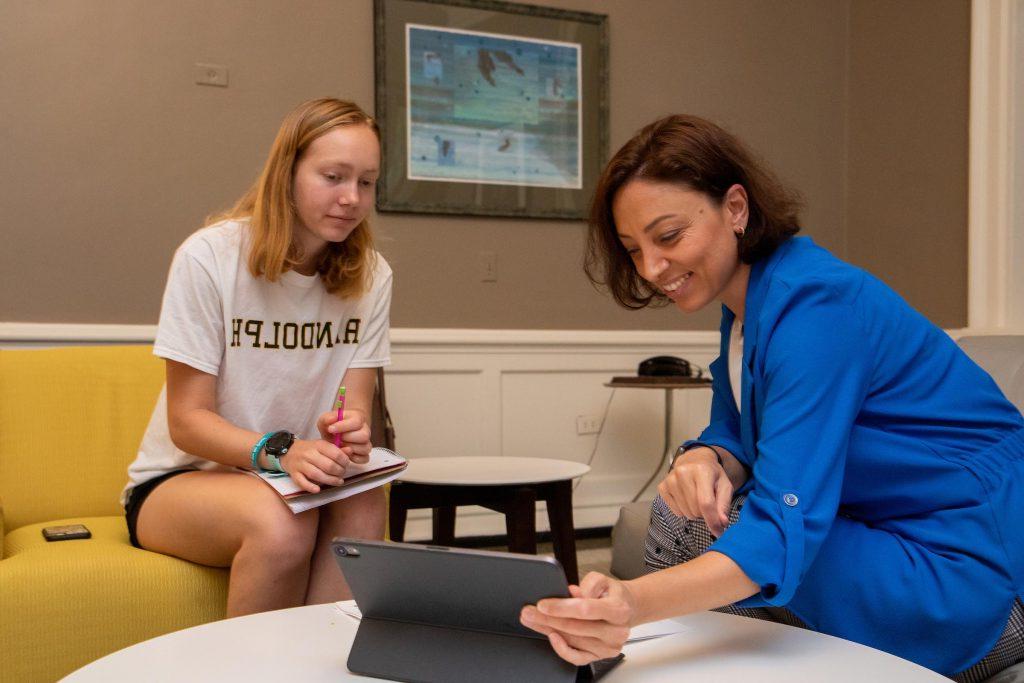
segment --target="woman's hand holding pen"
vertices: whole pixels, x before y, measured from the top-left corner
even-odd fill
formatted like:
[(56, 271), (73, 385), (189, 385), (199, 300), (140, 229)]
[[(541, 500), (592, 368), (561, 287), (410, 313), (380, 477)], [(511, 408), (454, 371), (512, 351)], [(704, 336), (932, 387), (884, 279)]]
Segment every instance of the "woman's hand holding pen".
[[(366, 463), (371, 448), (369, 427), (360, 411), (350, 410), (339, 423), (336, 411), (328, 411), (319, 416), (317, 422), (318, 430), (323, 438), (319, 440), (296, 440), (281, 461), (282, 466), (297, 484), (305, 490), (314, 493), (319, 492), (322, 486), (338, 486), (344, 483), (345, 470), (350, 463)], [(337, 433), (342, 436), (342, 447), (334, 446), (334, 438)]]
[[(345, 470), (350, 463), (367, 463), (371, 447), (369, 427), (362, 412), (357, 410), (350, 410), (341, 421), (337, 421), (337, 414), (334, 410), (323, 413), (317, 418), (317, 428), (322, 438), (318, 440), (295, 440), (287, 454), (280, 459), (281, 466), (303, 490), (313, 493), (319, 492), (323, 486), (338, 486), (344, 483)], [(335, 445), (335, 435), (341, 435), (341, 447)]]
[(342, 484), (345, 469), (349, 462), (349, 456), (340, 448), (325, 440), (296, 440), (286, 454), (280, 458), (281, 466), (301, 488), (312, 493), (318, 493), (323, 485), (336, 486)]
[(368, 461), (372, 445), (370, 441), (370, 429), (365, 417), (361, 411), (349, 409), (344, 415), (344, 419), (338, 422), (336, 411), (329, 411), (321, 414), (317, 421), (318, 430), (324, 440), (334, 444), (336, 434), (341, 436), (341, 450), (351, 462), (360, 464)]
[(563, 599), (553, 598), (539, 601), (536, 606), (528, 605), (521, 612), (520, 620), (524, 626), (547, 636), (551, 645), (558, 655), (570, 663), (581, 665), (617, 655), (625, 644), (637, 612), (636, 602), (626, 583), (592, 571), (586, 575), (579, 586), (569, 585), (571, 597)]
[(689, 450), (677, 457), (669, 474), (658, 486), (658, 492), (674, 515), (688, 519), (704, 519), (711, 534), (716, 537), (722, 536), (728, 524), (728, 514), (734, 490), (733, 484), (714, 450), (703, 446)]

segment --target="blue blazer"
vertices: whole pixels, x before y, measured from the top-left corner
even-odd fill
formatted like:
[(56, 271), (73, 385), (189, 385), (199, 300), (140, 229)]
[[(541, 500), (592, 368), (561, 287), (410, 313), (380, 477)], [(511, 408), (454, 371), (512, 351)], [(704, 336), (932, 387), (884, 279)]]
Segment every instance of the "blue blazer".
[(1024, 597), (1024, 421), (991, 379), (944, 332), (926, 320), (880, 280), (837, 259), (807, 238), (792, 238), (752, 267), (745, 305), (741, 411), (737, 411), (726, 365), (733, 314), (723, 306), (720, 356), (711, 366), (714, 382), (710, 425), (694, 443), (718, 444), (733, 453), (751, 472), (740, 517), (709, 549), (731, 557), (762, 590), (739, 606), (784, 605), (816, 630), (885, 650), (947, 675), (966, 669), (987, 653), (1001, 635), (1015, 597)]

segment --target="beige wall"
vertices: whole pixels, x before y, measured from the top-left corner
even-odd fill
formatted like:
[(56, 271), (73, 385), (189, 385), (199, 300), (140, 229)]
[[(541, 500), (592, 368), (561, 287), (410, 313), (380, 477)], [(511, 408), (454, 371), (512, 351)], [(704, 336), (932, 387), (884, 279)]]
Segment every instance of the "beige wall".
[[(166, 270), (175, 246), (209, 214), (231, 203), (256, 175), (282, 114), (304, 98), (328, 94), (348, 97), (373, 107), (372, 8), (371, 0), (178, 0), (167, 4), (127, 0), (13, 0), (0, 4), (0, 230), (0, 321), (127, 323), (155, 323)], [(547, 5), (608, 13), (610, 31), (611, 144), (613, 151), (648, 120), (677, 110), (698, 113), (721, 122), (746, 140), (806, 196), (806, 232), (826, 246), (881, 275), (941, 326), (965, 324), (966, 159), (969, 10), (966, 0), (908, 2), (731, 0), (548, 0)], [(401, 327), (596, 329), (708, 329), (716, 326), (716, 310), (685, 318), (672, 310), (626, 313), (591, 288), (580, 271), (584, 226), (578, 222), (383, 214), (377, 219), (380, 247), (396, 271), (393, 325)], [(193, 85), (192, 63), (213, 62), (230, 66), (230, 88)], [(498, 252), (498, 282), (479, 282), (477, 260), (480, 251)]]
[(849, 53), (847, 227), (846, 258), (880, 276), (934, 322), (949, 328), (967, 325), (967, 220), (970, 5), (958, 0), (856, 0), (851, 3)]

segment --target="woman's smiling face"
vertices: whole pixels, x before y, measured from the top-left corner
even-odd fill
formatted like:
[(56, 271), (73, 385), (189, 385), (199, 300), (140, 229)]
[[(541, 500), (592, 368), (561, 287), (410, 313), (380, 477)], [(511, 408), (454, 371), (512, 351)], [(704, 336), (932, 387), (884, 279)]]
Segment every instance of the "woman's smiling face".
[(746, 192), (741, 185), (732, 185), (718, 205), (709, 195), (675, 184), (634, 178), (621, 187), (613, 200), (612, 207), (618, 237), (631, 258), (638, 274), (685, 312), (697, 311), (715, 300), (720, 300), (741, 317), (749, 267), (739, 260), (737, 238), (746, 227), (748, 209)]

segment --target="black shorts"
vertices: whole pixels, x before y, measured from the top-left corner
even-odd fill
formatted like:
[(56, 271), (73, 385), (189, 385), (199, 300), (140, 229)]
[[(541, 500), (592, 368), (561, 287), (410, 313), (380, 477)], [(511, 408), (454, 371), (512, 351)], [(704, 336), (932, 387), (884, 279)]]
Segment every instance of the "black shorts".
[(142, 548), (138, 541), (136, 530), (138, 515), (145, 500), (156, 487), (165, 481), (175, 476), (189, 472), (198, 471), (192, 468), (171, 471), (137, 485), (130, 491), (125, 506), (126, 520), (131, 544), (137, 548)]

